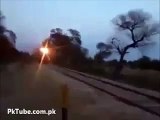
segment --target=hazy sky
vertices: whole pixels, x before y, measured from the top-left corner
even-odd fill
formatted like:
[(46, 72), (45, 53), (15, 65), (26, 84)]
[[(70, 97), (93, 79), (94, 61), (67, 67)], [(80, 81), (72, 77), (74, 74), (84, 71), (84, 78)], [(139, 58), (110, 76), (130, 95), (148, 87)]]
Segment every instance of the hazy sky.
[[(79, 30), (82, 36), (83, 46), (89, 49), (91, 56), (96, 52), (96, 43), (102, 41), (106, 41), (107, 37), (111, 35), (113, 31), (113, 27), (111, 21), (112, 18), (119, 14), (128, 12), (129, 10), (136, 9), (141, 9), (152, 14), (154, 20), (159, 21), (159, 11), (160, 7), (159, 4), (160, 0), (62, 0), (5, 0), (1, 0), (1, 9), (3, 13), (6, 17), (6, 23), (7, 27), (15, 32), (17, 36), (17, 43), (16, 45), (18, 49), (23, 50), (31, 51), (40, 44), (42, 40), (49, 36), (50, 29), (58, 27), (66, 30), (72, 28)], [(155, 46), (149, 46), (150, 50), (146, 53), (153, 58), (159, 58), (159, 47), (157, 43)], [(141, 53), (134, 51), (128, 58), (132, 59), (136, 59), (137, 57), (141, 56)], [(155, 38), (158, 39), (158, 37)]]

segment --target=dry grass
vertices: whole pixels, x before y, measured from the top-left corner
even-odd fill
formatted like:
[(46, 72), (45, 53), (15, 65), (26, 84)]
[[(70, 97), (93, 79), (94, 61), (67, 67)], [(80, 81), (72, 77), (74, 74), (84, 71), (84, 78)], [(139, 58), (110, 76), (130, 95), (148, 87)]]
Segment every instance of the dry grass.
[[(160, 92), (160, 71), (145, 69), (132, 69), (126, 66), (125, 66), (121, 72), (121, 76), (122, 76), (119, 81), (118, 79), (117, 81), (122, 82), (133, 85), (137, 87), (139, 87), (149, 89), (155, 90)], [(106, 67), (105, 68), (105, 74), (102, 74), (102, 76), (112, 79), (113, 71), (114, 71), (114, 67), (108, 66)]]
[(126, 79), (126, 82), (130, 83), (139, 87), (142, 87), (155, 90), (160, 91), (160, 71), (150, 70), (135, 69), (131, 69), (126, 67), (122, 70), (122, 76), (123, 74), (125, 81)]

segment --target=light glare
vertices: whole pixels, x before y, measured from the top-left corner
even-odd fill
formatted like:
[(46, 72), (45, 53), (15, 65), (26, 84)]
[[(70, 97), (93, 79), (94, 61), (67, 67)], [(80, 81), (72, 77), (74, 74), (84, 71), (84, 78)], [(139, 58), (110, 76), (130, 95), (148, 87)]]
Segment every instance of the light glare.
[(48, 54), (49, 50), (48, 52), (48, 48), (40, 48), (40, 51), (44, 54)]

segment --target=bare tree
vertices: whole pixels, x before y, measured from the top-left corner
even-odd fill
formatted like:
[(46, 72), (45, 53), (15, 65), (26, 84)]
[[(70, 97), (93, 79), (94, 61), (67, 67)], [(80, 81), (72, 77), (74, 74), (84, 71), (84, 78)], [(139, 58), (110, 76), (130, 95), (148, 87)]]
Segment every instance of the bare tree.
[[(123, 65), (124, 57), (128, 52), (129, 49), (131, 48), (135, 48), (143, 46), (149, 44), (152, 39), (150, 39), (150, 37), (159, 33), (160, 27), (158, 23), (151, 23), (151, 18), (152, 18), (150, 14), (145, 12), (141, 10), (131, 10), (133, 11), (129, 11), (127, 14), (119, 15), (112, 20), (113, 24), (117, 27), (119, 31), (124, 31), (125, 35), (126, 35), (130, 38), (127, 40), (130, 40), (128, 44), (124, 45), (123, 42), (125, 41), (121, 39), (116, 37), (112, 37), (111, 39), (111, 43), (110, 43), (115, 50), (118, 51), (118, 52), (120, 56), (119, 60), (120, 64), (119, 65), (117, 69), (116, 67), (116, 71), (120, 73), (120, 72), (122, 69)], [(116, 74), (118, 74), (117, 72)]]

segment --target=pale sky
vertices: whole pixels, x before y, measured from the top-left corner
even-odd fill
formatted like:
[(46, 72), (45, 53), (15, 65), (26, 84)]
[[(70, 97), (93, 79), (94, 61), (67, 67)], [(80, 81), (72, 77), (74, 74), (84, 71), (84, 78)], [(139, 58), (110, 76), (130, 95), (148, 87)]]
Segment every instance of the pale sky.
[[(6, 17), (6, 26), (15, 32), (17, 36), (17, 41), (16, 45), (19, 50), (33, 51), (34, 48), (38, 47), (42, 40), (48, 37), (51, 29), (58, 27), (66, 30), (70, 28), (76, 29), (80, 31), (82, 38), (82, 42), (84, 47), (88, 48), (91, 56), (95, 55), (96, 49), (96, 44), (101, 41), (106, 41), (109, 36), (113, 33), (114, 29), (111, 21), (115, 16), (123, 13), (127, 13), (129, 10), (136, 9), (142, 9), (146, 12), (151, 13), (155, 22), (160, 20), (159, 12), (160, 6), (159, 7), (160, 0), (1, 0), (1, 10)], [(158, 41), (157, 44), (153, 46), (149, 46), (148, 52), (144, 52), (145, 55), (148, 55), (153, 58), (159, 58), (159, 46)], [(136, 59), (141, 56), (141, 53), (135, 51), (126, 58), (130, 59)], [(157, 42), (159, 37), (156, 37)]]

